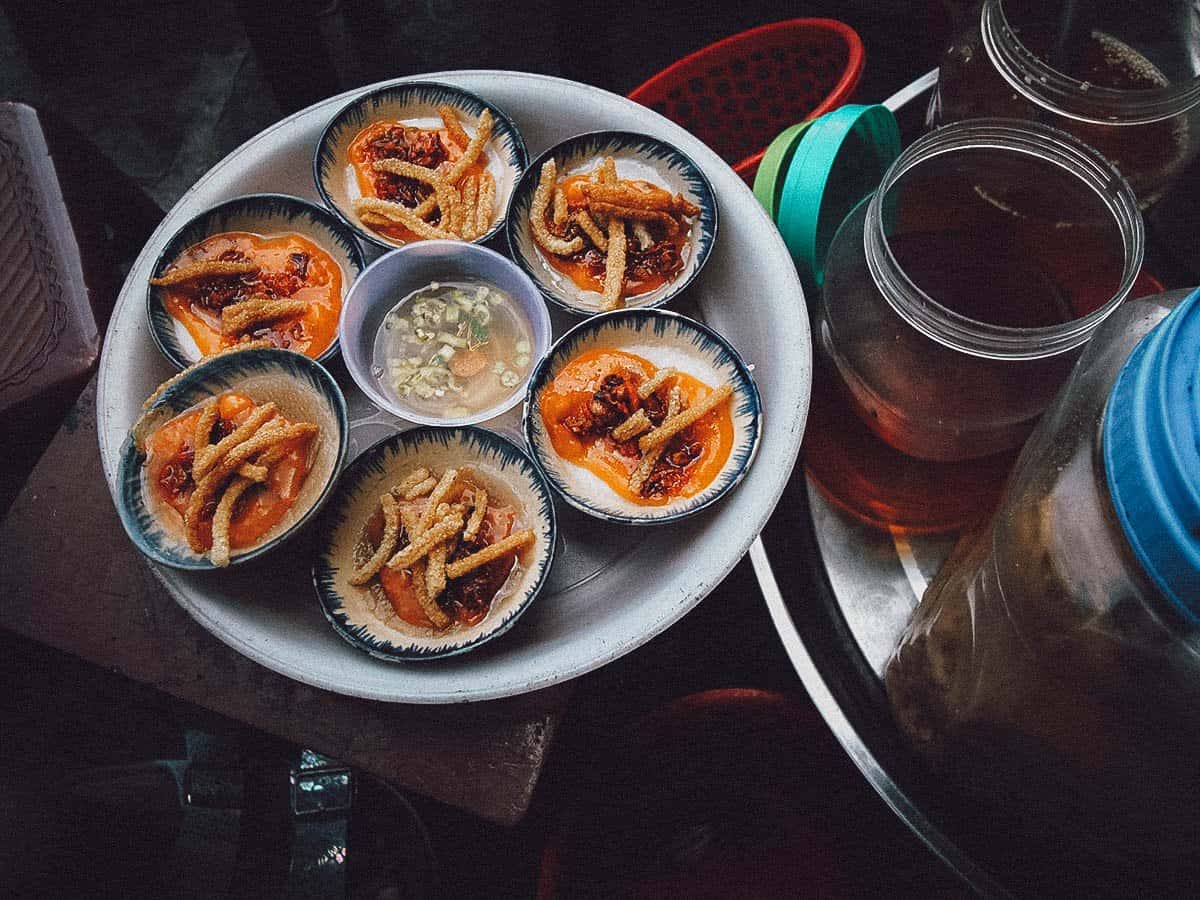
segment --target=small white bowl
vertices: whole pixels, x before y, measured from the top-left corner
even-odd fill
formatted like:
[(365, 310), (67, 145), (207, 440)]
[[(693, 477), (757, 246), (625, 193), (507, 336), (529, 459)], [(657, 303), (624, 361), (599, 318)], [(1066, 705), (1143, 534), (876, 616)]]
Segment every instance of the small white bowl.
[[(414, 423), (442, 426), (461, 426), (487, 421), (510, 410), (522, 401), (530, 377), (552, 342), (550, 315), (540, 292), (526, 274), (503, 255), (475, 244), (453, 241), (431, 240), (412, 243), (382, 256), (359, 276), (343, 302), (339, 328), (339, 342), (347, 369), (357, 385), (376, 406), (400, 418)], [(387, 393), (372, 372), (375, 339), (387, 314), (407, 295), (433, 282), (477, 282), (498, 288), (508, 294), (529, 326), (531, 339), (530, 365), (526, 374), (503, 401), (465, 417), (435, 417), (410, 408)]]

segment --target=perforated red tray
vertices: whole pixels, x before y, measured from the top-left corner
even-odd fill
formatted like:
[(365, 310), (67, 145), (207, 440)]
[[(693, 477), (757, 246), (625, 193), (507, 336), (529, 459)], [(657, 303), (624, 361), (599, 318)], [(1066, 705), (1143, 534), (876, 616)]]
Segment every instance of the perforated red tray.
[(783, 128), (834, 109), (848, 100), (860, 80), (865, 59), (862, 41), (851, 27), (834, 19), (791, 19), (751, 29), (709, 45), (677, 61), (636, 88), (628, 96), (682, 125), (721, 155), (745, 181), (752, 182), (766, 146)]

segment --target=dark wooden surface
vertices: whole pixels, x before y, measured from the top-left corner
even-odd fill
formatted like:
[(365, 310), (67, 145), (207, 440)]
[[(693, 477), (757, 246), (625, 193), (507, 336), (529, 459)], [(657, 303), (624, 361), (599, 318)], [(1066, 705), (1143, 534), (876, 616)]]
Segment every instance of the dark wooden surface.
[(5, 628), (176, 696), (383, 777), (400, 786), (469, 811), (494, 822), (511, 825), (524, 815), (571, 688), (565, 685), (505, 701), (438, 707), (398, 705), (345, 697), (300, 684), (260, 666), (223, 644), (190, 618), (162, 588), (124, 534), (103, 478), (97, 447), (94, 382), (89, 385), (35, 469), (0, 528), (0, 590)]

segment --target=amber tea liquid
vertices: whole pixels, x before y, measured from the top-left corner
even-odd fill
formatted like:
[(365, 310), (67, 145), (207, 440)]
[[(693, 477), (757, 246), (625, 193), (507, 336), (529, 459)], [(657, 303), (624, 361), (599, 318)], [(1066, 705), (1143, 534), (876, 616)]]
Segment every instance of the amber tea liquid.
[[(1076, 193), (1068, 186), (1029, 179), (1019, 163), (995, 164), (967, 153), (955, 164), (896, 185), (887, 247), (907, 277), (942, 308), (972, 321), (1014, 329), (1046, 329), (1084, 316), (1109, 302), (1121, 284), (1124, 256), (1121, 231), (1098, 197), (1081, 185)], [(804, 443), (806, 468), (825, 495), (839, 507), (872, 524), (913, 533), (931, 533), (958, 529), (990, 511), (1020, 448), (950, 463), (918, 459), (894, 449), (886, 420), (857, 402), (825, 353), (818, 352), (810, 417)], [(998, 378), (987, 386), (999, 398), (1030, 393), (1030, 372), (1048, 379), (1065, 379), (1075, 356), (1054, 364), (1013, 368), (1011, 377)], [(949, 409), (957, 400), (956, 384), (938, 383), (927, 386)]]

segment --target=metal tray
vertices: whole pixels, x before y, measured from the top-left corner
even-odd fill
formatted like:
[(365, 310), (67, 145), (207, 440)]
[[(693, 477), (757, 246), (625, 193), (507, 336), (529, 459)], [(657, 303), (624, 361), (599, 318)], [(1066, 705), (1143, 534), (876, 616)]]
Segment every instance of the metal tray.
[[(310, 560), (297, 540), (253, 564), (221, 572), (189, 573), (153, 566), (152, 570), (180, 605), (221, 640), (268, 668), (319, 688), (372, 699), (412, 703), (446, 703), (485, 700), (533, 691), (581, 675), (634, 649), (674, 623), (711, 591), (740, 560), (769, 517), (795, 465), (807, 414), (811, 374), (810, 335), (801, 286), (783, 240), (749, 189), (715, 153), (678, 126), (645, 107), (600, 89), (552, 77), (504, 71), (457, 71), (420, 76), (463, 86), (505, 110), (516, 121), (533, 156), (573, 134), (610, 129), (649, 133), (686, 152), (708, 176), (719, 205), (720, 232), (705, 268), (672, 308), (707, 320), (753, 366), (763, 405), (763, 429), (756, 461), (739, 487), (714, 507), (674, 524), (642, 528), (607, 524), (558, 504), (560, 547), (546, 588), (509, 634), (477, 651), (434, 663), (398, 664), (377, 660), (343, 642), (324, 620), (309, 578)], [(322, 101), (283, 120), (248, 141), (202, 177), (176, 204), (136, 260), (114, 309), (100, 366), (97, 411), (101, 455), (110, 490), (114, 488), (118, 452), (143, 400), (171, 371), (150, 341), (145, 314), (146, 278), (155, 258), (171, 235), (193, 215), (231, 197), (263, 190), (316, 198), (311, 162), (316, 141), (332, 116), (364, 88)], [(352, 383), (339, 359), (328, 367), (345, 391), (351, 419), (350, 459), (384, 436), (412, 426), (375, 408)], [(522, 441), (518, 410), (484, 424)], [(579, 319), (552, 313), (556, 337)]]
[[(864, 526), (828, 503), (798, 466), (776, 513), (750, 554), (770, 615), (800, 678), (832, 731), (875, 790), (928, 847), (977, 891), (986, 896), (1097, 896), (1174, 895), (1189, 875), (1152, 871), (1070, 849), (1051, 835), (1033, 832), (1004, 810), (966, 798), (939, 780), (908, 747), (891, 717), (881, 677), (898, 637), (927, 585), (953, 547), (957, 536), (909, 537)], [(899, 119), (906, 142), (923, 131), (929, 96), (937, 81), (936, 69), (884, 102)]]

